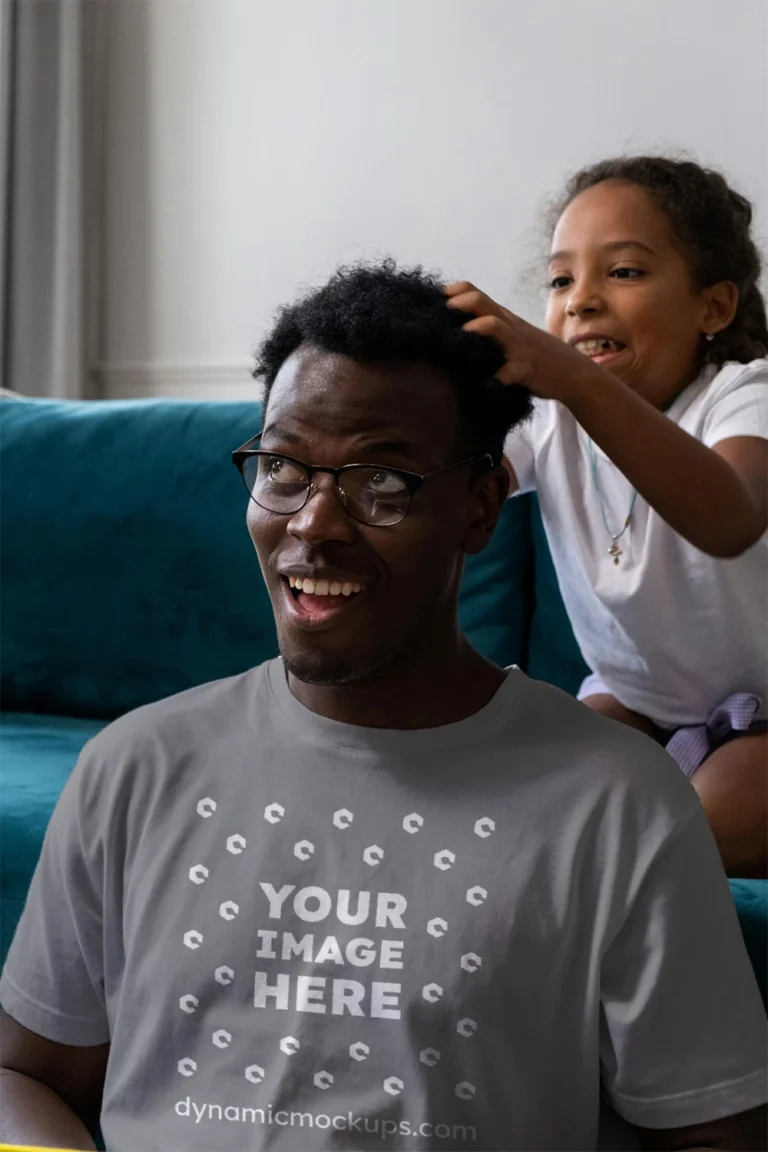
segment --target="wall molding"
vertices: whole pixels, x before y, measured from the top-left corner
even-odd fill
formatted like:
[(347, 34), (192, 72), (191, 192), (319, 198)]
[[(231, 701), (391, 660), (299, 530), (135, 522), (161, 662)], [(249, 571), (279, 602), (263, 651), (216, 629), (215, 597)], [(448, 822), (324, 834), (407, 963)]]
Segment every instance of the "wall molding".
[(91, 368), (91, 373), (96, 395), (104, 400), (162, 398), (219, 401), (257, 401), (261, 395), (261, 385), (250, 376), (252, 364), (248, 362), (223, 364), (104, 363)]

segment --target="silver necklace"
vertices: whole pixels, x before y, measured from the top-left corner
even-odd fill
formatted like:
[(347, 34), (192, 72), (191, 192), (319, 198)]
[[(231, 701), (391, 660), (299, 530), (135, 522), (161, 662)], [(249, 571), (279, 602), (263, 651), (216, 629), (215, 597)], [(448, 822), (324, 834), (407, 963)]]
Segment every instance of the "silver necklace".
[(619, 565), (623, 551), (618, 543), (632, 524), (634, 510), (638, 494), (637, 489), (634, 488), (627, 517), (620, 531), (616, 533), (612, 532), (608, 525), (603, 498), (599, 482), (596, 457), (592, 441), (588, 437), (587, 442), (592, 478), (598, 498), (603, 523), (606, 531), (611, 540), (611, 546), (606, 550), (613, 560), (615, 566)]

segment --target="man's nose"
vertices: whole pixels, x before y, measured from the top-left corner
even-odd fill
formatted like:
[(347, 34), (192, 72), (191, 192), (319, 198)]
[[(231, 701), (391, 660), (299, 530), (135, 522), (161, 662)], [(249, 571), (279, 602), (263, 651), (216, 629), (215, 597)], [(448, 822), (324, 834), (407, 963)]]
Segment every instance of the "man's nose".
[(346, 512), (340, 498), (337, 494), (333, 477), (326, 473), (316, 472), (313, 477), (309, 498), (302, 509), (292, 515), (288, 523), (287, 530), (292, 536), (314, 546), (331, 541), (353, 543), (357, 539), (358, 531), (355, 522)]

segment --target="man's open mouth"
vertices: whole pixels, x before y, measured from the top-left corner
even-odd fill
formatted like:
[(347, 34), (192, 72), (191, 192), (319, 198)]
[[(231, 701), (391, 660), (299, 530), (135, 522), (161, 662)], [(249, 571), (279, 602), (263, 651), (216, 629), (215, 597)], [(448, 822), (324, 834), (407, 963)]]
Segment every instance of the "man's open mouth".
[(335, 597), (339, 596), (348, 597), (362, 591), (362, 584), (347, 581), (343, 582), (323, 579), (317, 580), (308, 578), (304, 579), (290, 576), (288, 580), (289, 585), (297, 594), (302, 592), (306, 595), (325, 597), (331, 596)]
[(291, 616), (298, 625), (308, 627), (332, 624), (336, 618), (345, 613), (365, 590), (365, 586), (357, 581), (302, 578), (290, 576), (283, 576), (282, 581), (286, 589), (288, 605)]

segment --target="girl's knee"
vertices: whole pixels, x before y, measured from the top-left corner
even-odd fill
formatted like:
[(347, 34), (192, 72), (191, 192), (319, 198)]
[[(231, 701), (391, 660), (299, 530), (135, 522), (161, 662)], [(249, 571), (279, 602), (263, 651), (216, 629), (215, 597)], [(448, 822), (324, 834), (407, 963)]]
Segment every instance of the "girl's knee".
[(660, 743), (662, 739), (659, 729), (651, 720), (627, 708), (611, 695), (606, 693), (600, 693), (583, 698), (581, 702), (593, 711), (609, 719), (619, 722), (642, 732)]

